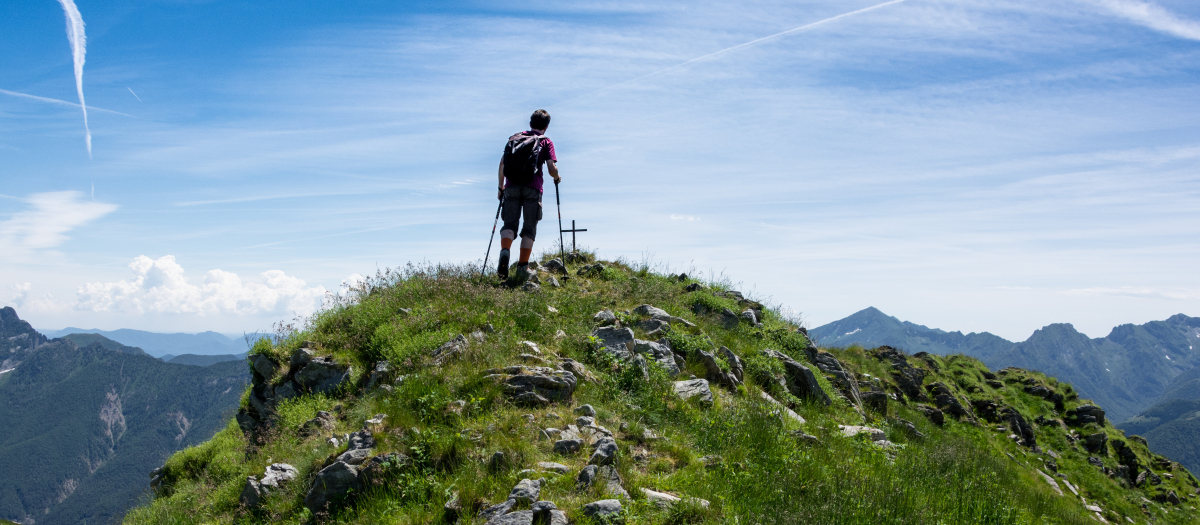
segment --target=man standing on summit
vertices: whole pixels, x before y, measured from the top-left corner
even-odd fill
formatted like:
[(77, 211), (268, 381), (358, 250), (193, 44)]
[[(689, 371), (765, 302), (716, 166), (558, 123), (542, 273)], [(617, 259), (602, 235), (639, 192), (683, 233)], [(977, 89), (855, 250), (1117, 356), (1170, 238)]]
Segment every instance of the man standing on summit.
[(556, 185), (561, 181), (556, 164), (554, 144), (545, 134), (551, 118), (546, 110), (538, 109), (530, 117), (530, 130), (515, 134), (508, 139), (498, 170), (498, 197), (502, 202), (503, 227), (501, 231), (501, 248), (497, 272), (501, 278), (507, 279), (510, 259), (510, 249), (517, 235), (519, 221), (523, 218), (523, 225), (520, 231), (521, 242), (518, 271), (522, 273), (526, 271), (536, 235), (537, 223), (542, 219), (543, 163), (547, 168)]

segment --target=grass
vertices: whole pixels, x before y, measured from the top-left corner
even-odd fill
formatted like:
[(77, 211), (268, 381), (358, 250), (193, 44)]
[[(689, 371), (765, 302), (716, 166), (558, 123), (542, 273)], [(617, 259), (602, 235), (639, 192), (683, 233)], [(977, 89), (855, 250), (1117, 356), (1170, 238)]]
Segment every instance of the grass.
[[(891, 401), (886, 414), (865, 413), (868, 423), (882, 429), (896, 446), (885, 448), (864, 439), (843, 437), (837, 425), (865, 423), (859, 410), (837, 397), (831, 407), (796, 399), (772, 385), (782, 371), (778, 362), (760, 357), (761, 349), (776, 349), (805, 364), (806, 338), (775, 310), (766, 309), (760, 326), (722, 327), (719, 311), (745, 309), (732, 299), (718, 295), (729, 283), (708, 283), (709, 290), (683, 291), (692, 281), (650, 271), (648, 266), (604, 261), (605, 268), (532, 293), (504, 287), (461, 266), (414, 267), (379, 273), (333, 307), (253, 349), (283, 363), (304, 340), (354, 369), (358, 380), (380, 360), (389, 360), (399, 380), (391, 391), (348, 391), (337, 397), (303, 396), (280, 405), (278, 425), (252, 441), (232, 423), (205, 444), (178, 453), (168, 462), (169, 488), (149, 505), (128, 513), (128, 523), (306, 523), (314, 518), (303, 505), (304, 494), (318, 470), (339, 451), (322, 436), (300, 437), (296, 427), (322, 409), (337, 415), (337, 435), (355, 431), (376, 414), (387, 414), (383, 431), (376, 432), (377, 453), (400, 452), (412, 458), (412, 466), (336, 505), (322, 523), (442, 523), (444, 503), (457, 493), (468, 523), (480, 509), (504, 499), (523, 471), (544, 460), (566, 464), (569, 475), (547, 474), (542, 493), (579, 524), (587, 522), (578, 509), (605, 496), (597, 489), (576, 493), (574, 476), (588, 462), (586, 453), (563, 457), (538, 436), (541, 428), (562, 427), (575, 418), (571, 407), (586, 403), (596, 406), (598, 423), (616, 433), (620, 450), (616, 466), (630, 495), (622, 519), (628, 524), (742, 523), (903, 524), (960, 523), (1026, 524), (1095, 522), (1077, 498), (1056, 495), (1036, 472), (1049, 457), (1017, 446), (992, 423), (948, 421), (944, 427), (935, 426), (912, 406)], [(714, 387), (715, 402), (710, 408), (675, 398), (667, 374), (654, 366), (648, 382), (632, 367), (596, 352), (590, 336), (595, 312), (609, 307), (627, 321), (634, 306), (650, 303), (697, 324), (693, 329), (677, 325), (667, 336), (673, 347), (690, 355), (726, 346), (745, 361), (747, 384), (733, 391)], [(482, 371), (518, 363), (517, 356), (529, 351), (522, 341), (536, 342), (545, 358), (564, 357), (584, 362), (597, 381), (581, 381), (571, 403), (532, 410), (512, 406)], [(940, 381), (966, 399), (995, 399), (1018, 409), (1031, 423), (1037, 416), (1054, 417), (1053, 405), (1020, 390), (1027, 379), (1066, 392), (1067, 387), (1041, 375), (1017, 370), (1004, 375), (1005, 389), (986, 386), (981, 362), (960, 356), (909, 358), (909, 362), (931, 371), (924, 384)], [(1111, 520), (1147, 522), (1140, 500), (1163, 489), (1126, 489), (1090, 464), (1062, 427), (1037, 427), (1038, 444), (1059, 453), (1058, 466)], [(297, 466), (301, 479), (268, 496), (261, 510), (240, 508), (237, 500), (245, 480), (276, 461)], [(860, 347), (828, 349), (849, 369), (891, 391), (890, 366)], [(458, 334), (466, 335), (490, 326), (484, 342), (472, 342), (462, 355), (440, 367), (430, 364), (430, 351)], [(1196, 517), (1193, 497), (1179, 507), (1148, 505), (1156, 523), (1192, 523)], [(709, 501), (707, 508), (693, 501), (661, 509), (645, 500), (641, 487)], [(757, 394), (766, 388), (807, 420), (803, 426), (783, 417)], [(1193, 478), (1180, 468), (1167, 484), (1183, 497)], [(910, 420), (927, 437), (915, 440), (894, 419)], [(703, 376), (703, 366), (690, 357), (684, 374)], [(499, 450), (509, 461), (494, 469), (488, 460)], [(1146, 466), (1153, 459), (1145, 448), (1131, 442)], [(642, 441), (642, 430), (649, 429), (666, 439)], [(1108, 425), (1095, 429), (1120, 439), (1120, 432)], [(796, 437), (797, 430), (818, 437), (818, 444)], [(832, 395), (837, 391), (818, 373), (820, 385)]]

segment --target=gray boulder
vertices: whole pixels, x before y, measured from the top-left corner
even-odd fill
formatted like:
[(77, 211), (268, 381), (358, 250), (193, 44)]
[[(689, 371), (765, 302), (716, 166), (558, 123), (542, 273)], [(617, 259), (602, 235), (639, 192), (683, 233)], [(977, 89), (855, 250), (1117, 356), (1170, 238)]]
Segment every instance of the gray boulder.
[(724, 328), (729, 329), (734, 329), (740, 324), (740, 316), (728, 308), (723, 308), (721, 315), (721, 322)]
[(247, 358), (255, 372), (265, 380), (270, 380), (278, 370), (278, 365), (266, 355), (260, 354), (254, 354), (247, 357)]
[(315, 353), (311, 348), (303, 347), (294, 352), (291, 357), (289, 363), (290, 372), (293, 374), (298, 371), (308, 364), (311, 360), (315, 358)]
[(359, 490), (361, 486), (357, 469), (353, 466), (344, 462), (338, 461), (318, 472), (313, 484), (305, 498), (305, 506), (314, 513), (326, 510), (330, 503), (342, 498), (351, 490)]
[(713, 401), (713, 396), (707, 380), (701, 379), (674, 382), (673, 388), (677, 396), (684, 400), (695, 398), (704, 404), (711, 404)]
[(282, 463), (276, 463), (270, 465), (266, 468), (261, 480), (249, 476), (240, 498), (241, 503), (248, 507), (257, 507), (263, 498), (279, 487), (297, 478), (299, 474), (296, 468), (290, 465)]
[(577, 477), (575, 489), (580, 492), (588, 490), (595, 486), (600, 486), (605, 494), (629, 498), (628, 492), (623, 488), (623, 482), (615, 467), (611, 465), (600, 466), (596, 465), (587, 465)]
[(1107, 444), (1108, 438), (1106, 434), (1102, 432), (1084, 436), (1082, 440), (1084, 447), (1088, 452), (1099, 453), (1102, 455), (1107, 455)]
[(613, 355), (621, 359), (628, 359), (632, 357), (631, 350), (634, 339), (634, 334), (632, 330), (628, 328), (620, 328), (613, 326), (599, 327), (591, 333), (598, 339), (598, 346), (600, 350)]
[(637, 354), (645, 356), (649, 361), (653, 361), (665, 370), (670, 377), (675, 377), (681, 372), (676, 363), (674, 355), (668, 347), (659, 343), (634, 339), (633, 351)]
[[(722, 357), (730, 367), (729, 372), (725, 371), (721, 368), (714, 355), (702, 350), (698, 352), (700, 361), (705, 366), (707, 379), (711, 382), (734, 389), (743, 384), (741, 366), (741, 362), (727, 347), (720, 347), (724, 352)], [(729, 363), (730, 355), (735, 363)], [(736, 362), (736, 369), (734, 365)]]
[(551, 472), (558, 474), (565, 474), (570, 471), (570, 467), (559, 463), (551, 462), (538, 462), (536, 466), (544, 471)]
[(318, 411), (316, 416), (302, 424), (298, 430), (298, 434), (305, 437), (333, 430), (335, 423), (335, 418), (328, 411)]
[(616, 323), (617, 319), (615, 315), (611, 310), (606, 309), (599, 312), (593, 316), (593, 321), (599, 324), (601, 327), (610, 326)]
[(390, 369), (390, 363), (385, 360), (377, 363), (368, 378), (366, 389), (369, 391), (374, 389), (385, 381)]
[(553, 259), (541, 265), (541, 267), (546, 269), (548, 272), (557, 273), (564, 275), (566, 275), (566, 268), (562, 261), (558, 259)]
[(467, 338), (463, 335), (459, 333), (456, 337), (445, 343), (433, 351), (432, 356), (435, 365), (441, 366), (456, 356), (462, 353), (467, 347), (468, 343)]
[(580, 439), (564, 439), (556, 441), (553, 448), (554, 452), (564, 455), (572, 455), (579, 451), (582, 447), (584, 442)]
[(805, 351), (809, 361), (828, 377), (845, 398), (853, 404), (859, 406), (863, 405), (862, 395), (857, 381), (852, 374), (845, 369), (837, 358), (828, 352), (821, 351), (810, 344)]
[(602, 438), (593, 445), (593, 453), (590, 458), (588, 463), (592, 465), (608, 465), (614, 462), (619, 449), (614, 439), (610, 438)]
[(833, 402), (820, 385), (812, 371), (803, 365), (781, 352), (765, 349), (762, 354), (780, 361), (784, 365), (785, 373), (784, 377), (788, 391), (793, 395), (799, 398), (811, 398), (825, 405), (829, 405)]
[(349, 382), (351, 373), (349, 365), (342, 365), (327, 357), (315, 357), (295, 375), (295, 382), (309, 391), (315, 393), (328, 393), (334, 391), (344, 384)]
[(576, 376), (569, 371), (552, 369), (547, 367), (533, 367), (518, 365), (499, 369), (486, 371), (487, 377), (500, 380), (506, 394), (520, 404), (531, 406), (542, 406), (552, 401), (565, 401), (571, 398), (577, 384)]
[(596, 413), (595, 409), (589, 404), (584, 404), (574, 409), (573, 413), (586, 417), (595, 417)]
[(570, 372), (575, 376), (577, 380), (582, 381), (595, 382), (596, 378), (585, 369), (584, 365), (572, 359), (564, 358), (559, 360), (559, 368), (566, 371)]
[(296, 384), (292, 381), (288, 381), (274, 388), (274, 396), (278, 402), (296, 397), (300, 394), (299, 390)]
[(542, 480), (521, 479), (510, 492), (508, 499), (514, 501), (519, 505), (531, 505), (539, 499)]
[(1094, 405), (1083, 405), (1066, 411), (1066, 421), (1069, 425), (1080, 426), (1090, 423), (1094, 423), (1103, 426), (1105, 419), (1105, 412), (1101, 408)]
[(608, 517), (614, 517), (619, 516), (623, 509), (619, 500), (613, 499), (606, 499), (586, 504), (582, 508), (582, 513), (587, 517), (595, 519), (602, 519)]
[[(507, 514), (515, 507), (516, 502), (510, 499), (498, 504), (487, 507), (481, 510), (478, 516), (481, 519), (488, 520), (488, 523), (492, 523), (491, 519)], [(533, 518), (530, 515), (530, 520)]]
[(496, 516), (488, 520), (485, 525), (532, 525), (533, 521), (533, 510), (524, 510)]

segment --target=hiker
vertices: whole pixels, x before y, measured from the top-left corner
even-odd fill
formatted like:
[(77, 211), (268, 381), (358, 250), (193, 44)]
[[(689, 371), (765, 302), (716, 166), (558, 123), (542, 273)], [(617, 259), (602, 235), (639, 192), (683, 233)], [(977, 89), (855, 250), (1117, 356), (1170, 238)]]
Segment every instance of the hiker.
[(543, 163), (547, 168), (556, 185), (561, 181), (556, 164), (556, 157), (553, 141), (544, 135), (551, 118), (545, 109), (537, 109), (530, 118), (530, 130), (512, 135), (508, 140), (498, 170), (498, 198), (503, 202), (502, 211), (503, 227), (501, 231), (501, 248), (497, 272), (502, 279), (507, 279), (510, 261), (510, 249), (517, 236), (519, 222), (523, 217), (523, 225), (520, 230), (521, 240), (518, 273), (525, 276), (536, 234), (537, 224), (542, 218)]

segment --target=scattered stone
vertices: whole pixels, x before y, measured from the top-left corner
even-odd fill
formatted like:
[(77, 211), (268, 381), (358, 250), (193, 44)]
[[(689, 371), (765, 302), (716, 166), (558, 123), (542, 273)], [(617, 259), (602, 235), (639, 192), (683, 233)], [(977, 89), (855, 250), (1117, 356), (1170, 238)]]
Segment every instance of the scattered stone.
[(578, 407), (574, 409), (573, 413), (583, 416), (589, 417), (593, 417), (597, 414), (593, 407), (589, 404), (585, 404)]
[(467, 338), (460, 334), (434, 350), (432, 356), (435, 365), (441, 366), (453, 358), (459, 355), (466, 349), (468, 343)]
[(598, 339), (598, 345), (600, 350), (613, 355), (620, 359), (632, 359), (631, 349), (634, 339), (634, 334), (632, 330), (628, 328), (620, 328), (613, 326), (599, 327), (591, 334)]
[(593, 321), (597, 323), (602, 327), (612, 325), (616, 323), (617, 319), (615, 315), (611, 310), (606, 309), (599, 312), (593, 316)]
[(772, 404), (775, 405), (780, 412), (801, 424), (807, 423), (804, 418), (781, 403), (765, 392), (760, 391), (760, 397)]
[(564, 439), (556, 441), (553, 448), (554, 452), (564, 455), (572, 455), (578, 452), (582, 447), (584, 443), (582, 439)]
[(487, 507), (481, 510), (478, 515), (479, 519), (488, 520), (488, 523), (493, 523), (492, 519), (497, 517), (506, 515), (516, 504), (515, 500), (510, 499), (498, 504)]
[(738, 326), (740, 322), (740, 316), (728, 308), (723, 308), (721, 315), (721, 322), (724, 328), (732, 330)]
[(522, 344), (529, 349), (532, 353), (540, 356), (541, 352), (537, 344), (531, 341), (522, 341), (521, 345)]
[(1099, 407), (1092, 405), (1083, 405), (1066, 411), (1065, 420), (1068, 425), (1075, 426), (1081, 426), (1090, 423), (1095, 423), (1100, 426), (1104, 426), (1104, 418), (1105, 412)]
[(665, 345), (655, 342), (644, 341), (634, 339), (632, 351), (639, 356), (645, 356), (647, 359), (655, 362), (667, 372), (670, 377), (675, 377), (681, 372), (675, 360), (675, 357), (670, 348)]
[(678, 323), (688, 327), (694, 327), (694, 324), (682, 318), (671, 315), (666, 311), (648, 304), (644, 304), (637, 307), (633, 310), (633, 314), (637, 315), (650, 317), (651, 319), (669, 323)]
[(602, 438), (593, 444), (593, 453), (590, 458), (588, 463), (592, 465), (609, 465), (614, 462), (618, 451), (618, 447), (615, 441), (611, 438)]
[(566, 268), (562, 261), (558, 259), (553, 259), (540, 266), (549, 272), (563, 274), (561, 275), (566, 275)]
[(567, 466), (559, 463), (549, 462), (537, 462), (537, 467), (545, 471), (553, 472), (559, 474), (566, 474), (571, 469)]
[(885, 392), (871, 391), (861, 393), (862, 404), (865, 408), (883, 414), (887, 414), (887, 405), (888, 397)]
[(577, 379), (590, 382), (596, 382), (597, 380), (591, 373), (587, 371), (584, 365), (572, 359), (564, 358), (559, 360), (559, 368), (572, 373)]
[[(665, 509), (683, 500), (683, 499), (668, 493), (654, 491), (646, 488), (640, 489), (648, 501), (661, 509)], [(688, 498), (688, 500), (695, 500), (702, 508), (708, 508), (711, 503), (706, 500), (695, 498)]]
[(707, 380), (701, 379), (693, 379), (695, 380), (680, 381), (674, 382), (673, 387), (674, 391), (679, 398), (686, 400), (695, 397), (703, 404), (708, 405), (713, 403), (713, 396)]
[(443, 507), (443, 521), (447, 523), (456, 523), (462, 514), (462, 506), (457, 492), (454, 492), (450, 500), (448, 500)]
[(897, 426), (903, 429), (911, 436), (918, 439), (926, 438), (924, 434), (918, 430), (915, 424), (907, 420), (899, 418), (895, 418), (896, 427)]
[(313, 393), (331, 393), (350, 381), (351, 374), (350, 365), (343, 365), (336, 362), (330, 357), (315, 357), (294, 375), (295, 382), (305, 389)]
[(917, 405), (917, 410), (922, 412), (930, 421), (939, 426), (944, 426), (944, 415), (941, 410), (925, 405)]
[(508, 499), (513, 500), (518, 504), (532, 504), (539, 499), (542, 482), (542, 480), (521, 479), (510, 492)]
[(829, 406), (832, 402), (828, 395), (822, 388), (811, 370), (785, 354), (774, 350), (764, 349), (761, 354), (776, 359), (783, 363), (785, 371), (784, 377), (788, 391), (798, 398), (810, 398)]
[(916, 401), (926, 401), (927, 398), (921, 388), (926, 373), (925, 369), (914, 367), (908, 363), (905, 355), (900, 351), (892, 347), (884, 345), (872, 352), (872, 356), (879, 360), (888, 361), (893, 367), (892, 373), (893, 377), (901, 391), (910, 399)]
[(849, 437), (854, 437), (861, 434), (866, 434), (869, 438), (870, 441), (877, 441), (886, 440), (886, 434), (881, 430), (876, 428), (864, 426), (849, 426), (839, 425), (838, 427), (844, 436)]
[(569, 371), (552, 369), (547, 367), (533, 367), (517, 365), (499, 369), (488, 370), (485, 377), (499, 380), (503, 385), (505, 393), (518, 405), (530, 407), (538, 407), (547, 405), (552, 401), (567, 401), (572, 395), (576, 386), (576, 376)]
[[(1094, 466), (1098, 468), (1104, 468), (1102, 461), (1098, 458), (1093, 456), (1088, 458), (1088, 462)], [(1143, 479), (1140, 476), (1139, 479)]]
[(302, 424), (298, 430), (298, 434), (305, 437), (331, 431), (335, 425), (335, 418), (329, 412), (323, 411), (318, 411), (316, 416)]
[(575, 487), (576, 491), (586, 491), (595, 485), (600, 484), (605, 494), (628, 498), (629, 496), (627, 492), (623, 487), (623, 482), (614, 466), (610, 465), (598, 466), (600, 465), (589, 465), (582, 469), (577, 478)]
[(615, 517), (620, 515), (622, 511), (622, 506), (619, 500), (613, 499), (606, 499), (586, 504), (581, 508), (584, 516), (594, 519), (603, 519), (609, 517)]
[(1098, 453), (1102, 455), (1107, 455), (1107, 445), (1108, 438), (1106, 434), (1102, 432), (1084, 436), (1082, 440), (1084, 448), (1089, 452), (1094, 453)]
[(384, 382), (390, 370), (390, 363), (385, 360), (377, 363), (369, 376), (366, 388), (369, 391), (374, 389)]
[(708, 287), (700, 283), (691, 283), (686, 286), (685, 289), (686, 292), (693, 292), (707, 289)]
[(319, 471), (310, 489), (305, 498), (305, 506), (314, 513), (325, 511), (330, 503), (345, 496), (350, 490), (359, 490), (361, 486), (357, 470), (353, 466), (341, 461), (338, 461)]
[(267, 467), (261, 480), (257, 480), (253, 477), (248, 477), (246, 485), (241, 495), (241, 503), (249, 507), (256, 507), (260, 504), (261, 498), (266, 497), (270, 492), (284, 484), (295, 479), (299, 474), (296, 468), (288, 464), (280, 463), (274, 463)]
[(1064, 495), (1063, 492), (1056, 481), (1050, 476), (1044, 472), (1039, 469), (1035, 469), (1038, 473), (1053, 489), (1056, 493), (1060, 496)]
[(536, 293), (541, 291), (541, 286), (534, 280), (538, 276), (534, 275), (521, 286), (521, 290), (532, 293)]
[(751, 326), (758, 324), (758, 319), (754, 310), (747, 309), (743, 311), (740, 315), (740, 319), (747, 321)]

